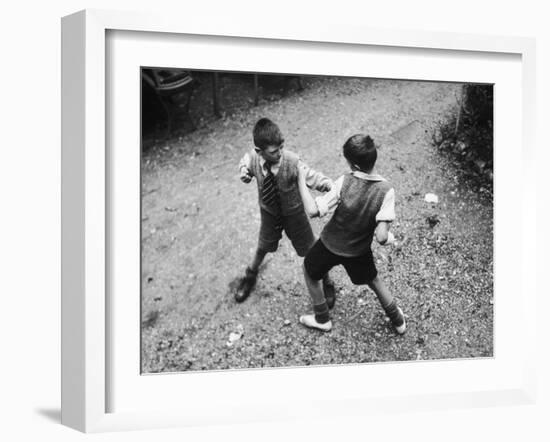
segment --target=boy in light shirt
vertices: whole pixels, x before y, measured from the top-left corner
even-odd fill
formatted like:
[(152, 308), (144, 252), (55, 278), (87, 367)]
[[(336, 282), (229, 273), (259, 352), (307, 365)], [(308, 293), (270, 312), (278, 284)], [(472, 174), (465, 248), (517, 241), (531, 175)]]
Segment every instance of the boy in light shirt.
[(329, 312), (320, 281), (333, 266), (343, 265), (352, 282), (357, 285), (368, 285), (374, 292), (398, 334), (404, 334), (406, 327), (404, 315), (384, 283), (378, 276), (371, 249), (371, 244), (374, 237), (382, 245), (394, 243), (394, 236), (389, 230), (391, 222), (395, 219), (395, 191), (384, 178), (373, 172), (377, 157), (377, 149), (371, 137), (362, 133), (349, 138), (343, 146), (343, 153), (351, 169), (351, 173), (341, 176), (327, 194), (314, 199), (307, 188), (305, 180), (305, 170), (301, 169), (299, 176), (299, 188), (306, 211), (310, 217), (323, 216), (333, 211), (333, 215), (322, 231), (320, 238), (308, 252), (304, 260), (304, 275), (313, 306), (313, 314), (301, 315), (300, 322), (308, 327), (328, 332), (332, 327)]

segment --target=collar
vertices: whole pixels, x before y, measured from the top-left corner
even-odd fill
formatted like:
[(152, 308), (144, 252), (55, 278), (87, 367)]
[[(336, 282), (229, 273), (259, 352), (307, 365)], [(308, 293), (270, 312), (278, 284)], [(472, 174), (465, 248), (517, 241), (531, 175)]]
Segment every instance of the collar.
[[(258, 156), (261, 168), (265, 170), (266, 170), (264, 166), (265, 166), (266, 160), (260, 155), (256, 153)], [(281, 164), (283, 156), (281, 154), (281, 159), (276, 163), (272, 163), (271, 168), (272, 169), (277, 167)]]
[(358, 178), (370, 181), (385, 181), (385, 180), (381, 175), (375, 174), (370, 174), (360, 171), (355, 171), (351, 172), (352, 175)]

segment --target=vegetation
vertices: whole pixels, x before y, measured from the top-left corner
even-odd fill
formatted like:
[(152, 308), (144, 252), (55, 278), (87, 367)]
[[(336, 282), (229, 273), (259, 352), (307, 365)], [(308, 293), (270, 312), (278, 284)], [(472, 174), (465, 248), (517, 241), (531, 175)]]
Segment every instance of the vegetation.
[(462, 92), (459, 101), (459, 109), (454, 115), (448, 116), (445, 122), (440, 124), (434, 135), (434, 144), (442, 150), (451, 152), (455, 156), (462, 160), (478, 177), (482, 178), (485, 184), (492, 185), (493, 173), (493, 85), (485, 85), (467, 84), (462, 87)]

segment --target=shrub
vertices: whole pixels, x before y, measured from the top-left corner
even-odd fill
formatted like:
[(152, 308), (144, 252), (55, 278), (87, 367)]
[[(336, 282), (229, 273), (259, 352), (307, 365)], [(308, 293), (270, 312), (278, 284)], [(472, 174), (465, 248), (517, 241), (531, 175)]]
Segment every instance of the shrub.
[(461, 103), (458, 113), (451, 117), (439, 127), (438, 134), (434, 136), (434, 141), (441, 149), (450, 150), (463, 159), (465, 163), (478, 173), (492, 180), (493, 168), (493, 85), (484, 85), (468, 84), (463, 86)]

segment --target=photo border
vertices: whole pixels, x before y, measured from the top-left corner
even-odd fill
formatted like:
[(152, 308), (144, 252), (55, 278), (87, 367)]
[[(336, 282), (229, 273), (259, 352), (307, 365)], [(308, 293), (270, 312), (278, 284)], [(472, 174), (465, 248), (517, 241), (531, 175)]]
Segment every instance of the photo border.
[[(110, 30), (138, 31), (348, 44), (517, 54), (522, 57), (523, 107), (521, 165), (524, 176), (535, 176), (535, 39), (395, 30), (381, 30), (343, 26), (283, 24), (232, 23), (199, 16), (183, 26), (176, 17), (130, 12), (85, 10), (62, 19), (62, 392), (62, 423), (81, 431), (90, 432), (222, 423), (232, 423), (214, 421), (207, 415), (194, 416), (190, 419), (177, 413), (106, 413), (106, 398), (109, 387), (106, 372), (109, 356), (107, 343), (109, 311), (107, 306), (108, 258), (106, 250), (110, 235), (106, 226), (109, 203), (106, 163), (106, 121), (108, 117), (107, 104), (105, 33)], [(535, 325), (534, 321), (517, 330), (527, 338), (524, 385), (520, 389), (480, 392), (469, 395), (458, 394), (428, 395), (408, 399), (402, 411), (448, 407), (484, 406), (533, 403), (535, 399)], [(521, 269), (524, 278), (520, 304), (525, 313), (536, 303), (535, 266), (531, 265), (537, 250), (532, 241), (522, 241)], [(366, 414), (371, 410), (395, 410), (395, 398), (378, 398), (375, 407), (371, 400), (341, 399), (351, 414)], [(523, 219), (536, 219), (536, 193), (525, 187), (522, 192)], [(301, 416), (308, 417), (308, 413), (295, 410)]]

